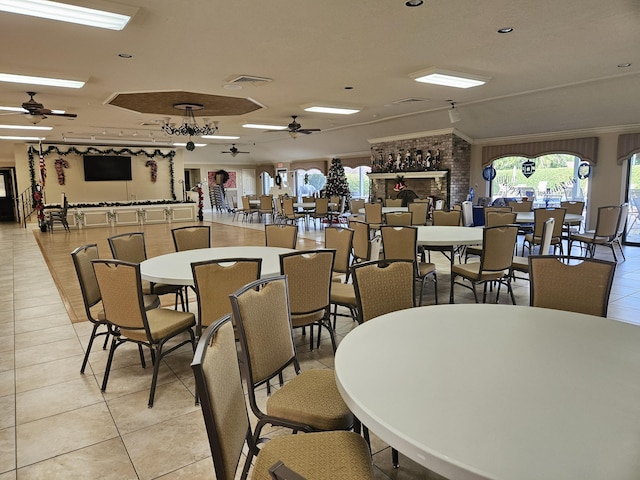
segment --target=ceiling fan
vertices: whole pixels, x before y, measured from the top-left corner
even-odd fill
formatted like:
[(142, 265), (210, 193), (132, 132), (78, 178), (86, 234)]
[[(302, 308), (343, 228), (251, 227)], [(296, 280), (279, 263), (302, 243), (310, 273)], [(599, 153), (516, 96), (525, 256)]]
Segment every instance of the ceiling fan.
[(70, 118), (76, 118), (77, 114), (59, 112), (53, 111), (44, 107), (43, 104), (37, 102), (34, 98), (37, 92), (26, 92), (30, 97), (29, 101), (22, 103), (22, 107), (26, 112), (25, 116), (30, 123), (36, 124), (49, 116), (60, 116)]
[(297, 116), (292, 115), (292, 122), (288, 124), (288, 131), (291, 137), (296, 139), (297, 134), (310, 134), (313, 132), (318, 132), (322, 130), (318, 129), (308, 129), (302, 128), (301, 124), (296, 121)]
[(234, 157), (239, 154), (249, 154), (250, 152), (243, 151), (237, 150), (239, 149), (235, 147), (235, 144), (232, 144), (232, 147), (227, 151), (221, 151), (221, 153), (227, 153), (231, 154), (232, 157)]

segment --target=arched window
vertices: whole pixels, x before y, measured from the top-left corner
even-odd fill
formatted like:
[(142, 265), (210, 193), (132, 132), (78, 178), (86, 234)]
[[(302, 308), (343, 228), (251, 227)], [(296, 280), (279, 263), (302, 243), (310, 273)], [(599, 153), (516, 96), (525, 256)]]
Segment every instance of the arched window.
[(370, 182), (366, 174), (372, 171), (370, 166), (361, 166), (353, 168), (345, 166), (344, 168), (346, 177), (349, 185), (349, 189), (353, 198), (369, 198)]

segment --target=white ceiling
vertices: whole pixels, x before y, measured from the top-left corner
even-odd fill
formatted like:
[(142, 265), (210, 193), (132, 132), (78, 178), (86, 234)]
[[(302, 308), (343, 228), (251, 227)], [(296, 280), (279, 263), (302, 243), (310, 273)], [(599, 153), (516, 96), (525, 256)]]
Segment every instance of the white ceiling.
[[(455, 100), (462, 120), (453, 126), (474, 140), (508, 136), (640, 124), (640, 0), (456, 0), (426, 0), (421, 7), (407, 8), (402, 0), (353, 0), (293, 1), (132, 0), (120, 2), (140, 8), (128, 26), (118, 32), (0, 12), (3, 46), (0, 50), (0, 72), (88, 80), (81, 90), (0, 83), (0, 105), (17, 106), (28, 99), (26, 90), (38, 91), (36, 99), (46, 107), (79, 114), (74, 120), (50, 116), (39, 124), (55, 127), (46, 134), (47, 141), (62, 141), (62, 137), (128, 140), (163, 139), (159, 123), (164, 116), (137, 113), (106, 104), (117, 93), (181, 90), (216, 95), (250, 97), (267, 108), (246, 115), (218, 118), (221, 135), (240, 135), (239, 141), (205, 141), (216, 144), (186, 155), (213, 162), (275, 162), (369, 153), (367, 139), (450, 128), (447, 99)], [(486, 85), (466, 90), (416, 83), (408, 75), (431, 66), (492, 77)], [(295, 114), (304, 128), (321, 128), (322, 132), (291, 139), (286, 132), (269, 133), (241, 128), (243, 122), (288, 124)], [(304, 112), (300, 106), (314, 102), (362, 107), (358, 115), (340, 116)], [(224, 89), (229, 80), (239, 75), (251, 75), (273, 79), (264, 85), (245, 84), (241, 90)], [(27, 125), (22, 115), (0, 116), (1, 124)], [(219, 153), (233, 143), (250, 154), (235, 157)], [(13, 144), (0, 140), (0, 158), (13, 158)], [(393, 103), (406, 98), (423, 98), (423, 102)], [(514, 33), (498, 34), (500, 27), (514, 27)], [(132, 54), (132, 59), (119, 58), (118, 53)], [(0, 129), (0, 135), (19, 133)], [(629, 68), (618, 68), (621, 63), (632, 63)], [(180, 122), (179, 111), (171, 121)]]

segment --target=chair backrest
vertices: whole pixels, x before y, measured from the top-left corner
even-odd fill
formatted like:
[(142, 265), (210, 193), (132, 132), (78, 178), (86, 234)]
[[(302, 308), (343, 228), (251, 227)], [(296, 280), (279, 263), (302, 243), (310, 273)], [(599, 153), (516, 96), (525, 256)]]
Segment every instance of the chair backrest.
[(495, 212), (512, 212), (512, 208), (508, 206), (504, 206), (506, 207), (484, 207), (483, 210), (484, 217), (485, 221), (485, 225), (487, 225), (487, 217), (490, 213)]
[(302, 198), (302, 202), (305, 203), (314, 203), (315, 199), (315, 197), (313, 196), (303, 196)]
[(123, 330), (136, 330), (146, 332), (147, 338), (151, 338), (144, 306), (139, 264), (117, 260), (104, 260), (98, 259), (92, 261), (103, 304), (105, 315), (109, 322)]
[(71, 254), (81, 290), (83, 301), (88, 319), (94, 321), (92, 314), (90, 309), (101, 301), (101, 296), (94, 270), (92, 261), (99, 258), (98, 249), (97, 244), (87, 244), (79, 247), (73, 250)]
[(358, 308), (358, 321), (362, 323), (380, 315), (399, 310), (414, 307), (415, 291), (414, 262), (409, 260), (378, 260), (352, 266), (352, 273)]
[(364, 205), (365, 211), (365, 221), (369, 223), (380, 224), (383, 222), (382, 215), (382, 204), (378, 203), (367, 203)]
[(534, 237), (541, 237), (543, 227), (547, 219), (552, 218), (555, 220), (552, 238), (557, 238), (561, 237), (566, 209), (549, 207), (550, 208), (540, 208), (534, 209)]
[(330, 293), (332, 273), (335, 254), (335, 250), (327, 249), (303, 251), (280, 255), (280, 273), (287, 276), (288, 280), (290, 313), (294, 315), (313, 313), (328, 309), (330, 305)]
[(524, 200), (514, 201), (512, 200), (507, 202), (507, 205), (512, 208), (512, 211), (517, 212), (528, 212), (532, 210), (533, 200)]
[(288, 248), (295, 249), (297, 242), (297, 226), (288, 224), (285, 225), (281, 224), (267, 224), (265, 227), (265, 236), (266, 246), (273, 247)]
[(283, 199), (282, 204), (283, 211), (285, 216), (292, 218), (295, 214), (294, 208), (293, 205), (293, 198), (289, 197)]
[(504, 225), (514, 224), (516, 220), (517, 214), (516, 212), (506, 211), (490, 211), (485, 213), (485, 226), (488, 227)]
[(356, 221), (349, 221), (349, 228), (354, 231), (353, 242), (353, 257), (354, 262), (361, 261), (367, 261), (370, 257), (370, 227), (368, 223)]
[(385, 223), (388, 225), (412, 225), (412, 219), (413, 215), (410, 211), (408, 212), (389, 212), (384, 215), (385, 219)]
[(330, 203), (334, 203), (338, 205), (340, 205), (341, 200), (346, 197), (342, 197), (335, 195), (331, 196), (330, 197)]
[(573, 259), (572, 262), (578, 260), (579, 264), (565, 263), (568, 257), (543, 256), (529, 256), (530, 302), (530, 306), (549, 308), (606, 317), (610, 292), (616, 267), (616, 263), (595, 259)]
[(573, 214), (582, 215), (584, 210), (585, 202), (583, 201), (561, 201), (560, 204), (561, 207), (566, 209), (566, 213)]
[(417, 249), (417, 228), (409, 226), (381, 226), (382, 248), (385, 259), (400, 259), (416, 261)]
[(240, 339), (240, 354), (248, 385), (248, 395), (255, 401), (254, 387), (261, 385), (277, 374), (288, 365), (293, 364), (299, 370), (292, 333), (291, 316), (289, 307), (287, 279), (285, 276), (277, 276), (252, 282), (229, 296)]
[(517, 239), (518, 225), (499, 225), (501, 226), (487, 227), (483, 229), (483, 245), (480, 263), (480, 272), (497, 272), (510, 269), (513, 262), (513, 255)]
[[(242, 386), (242, 382), (239, 368), (233, 330), (229, 315), (225, 315), (206, 330), (199, 340), (191, 367), (193, 371), (215, 471), (214, 477), (219, 480), (234, 480), (245, 443), (250, 445), (249, 452), (253, 453), (251, 429)], [(252, 459), (251, 453), (247, 461)]]
[(211, 248), (211, 243), (210, 226), (206, 225), (200, 226), (188, 226), (175, 228), (171, 230), (175, 249), (178, 252), (188, 250), (204, 248)]
[(328, 205), (329, 201), (329, 199), (325, 197), (315, 198), (315, 214), (318, 215), (325, 215), (328, 213), (329, 209)]
[(108, 239), (113, 258), (127, 262), (140, 263), (147, 258), (144, 232), (133, 232), (131, 233), (125, 233), (110, 237)]
[(353, 214), (360, 214), (359, 210), (364, 208), (366, 202), (362, 199), (352, 199), (350, 202), (349, 206), (350, 208), (350, 212)]
[(335, 272), (343, 274), (348, 274), (351, 261), (351, 252), (353, 245), (354, 230), (337, 226), (335, 227), (331, 226), (326, 228), (325, 229), (325, 248), (335, 250), (335, 256), (333, 270)]
[(428, 208), (428, 203), (422, 202), (413, 202), (408, 204), (408, 208), (412, 215), (412, 225), (426, 225), (427, 220)]
[(614, 238), (617, 232), (621, 207), (620, 205), (615, 205), (613, 206), (604, 206), (598, 208), (597, 223), (595, 233), (597, 237), (603, 237)]
[(433, 226), (460, 226), (461, 218), (461, 211), (459, 210), (443, 211), (445, 210), (435, 210), (433, 213)]
[(402, 199), (385, 199), (385, 206), (390, 207), (397, 207), (402, 206)]
[(624, 232), (627, 220), (629, 209), (629, 203), (625, 203), (621, 205), (616, 235), (617, 238), (621, 238)]
[(473, 216), (473, 205), (471, 201), (463, 201), (462, 204), (462, 224), (466, 227), (470, 227), (474, 225)]
[(555, 218), (551, 217), (544, 223), (541, 237), (540, 254), (543, 255), (547, 255), (549, 251), (552, 241), (555, 223)]
[(264, 213), (273, 211), (273, 199), (272, 195), (263, 195), (261, 196), (260, 197), (260, 211)]
[(198, 303), (198, 313), (197, 336), (201, 335), (202, 327), (206, 327), (222, 316), (231, 313), (231, 305), (228, 296), (245, 285), (260, 279), (262, 258), (231, 258), (224, 259), (212, 260), (192, 263), (191, 266)]

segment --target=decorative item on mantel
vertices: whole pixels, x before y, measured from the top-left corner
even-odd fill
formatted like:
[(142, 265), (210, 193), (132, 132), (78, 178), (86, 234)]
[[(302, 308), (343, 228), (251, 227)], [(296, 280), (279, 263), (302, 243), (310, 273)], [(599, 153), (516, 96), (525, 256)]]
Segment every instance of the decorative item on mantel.
[(420, 172), (421, 171), (432, 171), (440, 169), (441, 155), (438, 147), (434, 150), (428, 149), (425, 154), (423, 149), (416, 149), (413, 154), (411, 150), (402, 150), (396, 153), (388, 153), (385, 160), (384, 154), (380, 151), (374, 151), (372, 147), (371, 160), (371, 169), (372, 173)]

